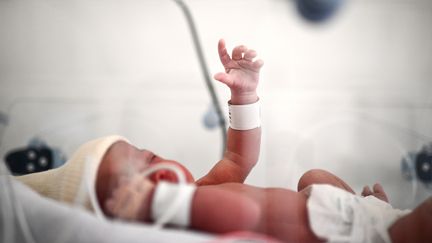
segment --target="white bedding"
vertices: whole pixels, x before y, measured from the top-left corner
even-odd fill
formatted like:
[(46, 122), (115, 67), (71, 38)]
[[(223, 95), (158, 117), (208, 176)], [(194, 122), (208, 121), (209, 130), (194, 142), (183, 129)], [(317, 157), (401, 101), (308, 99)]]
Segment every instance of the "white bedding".
[(48, 242), (57, 243), (75, 243), (80, 242), (103, 243), (126, 242), (130, 243), (139, 242), (150, 242), (155, 243), (162, 242), (207, 242), (215, 239), (213, 236), (189, 230), (164, 229), (159, 230), (143, 224), (135, 224), (122, 222), (108, 221), (102, 221), (89, 212), (82, 209), (70, 206), (41, 196), (16, 180), (9, 176), (0, 175), (0, 242), (9, 243), (9, 242), (44, 243)]

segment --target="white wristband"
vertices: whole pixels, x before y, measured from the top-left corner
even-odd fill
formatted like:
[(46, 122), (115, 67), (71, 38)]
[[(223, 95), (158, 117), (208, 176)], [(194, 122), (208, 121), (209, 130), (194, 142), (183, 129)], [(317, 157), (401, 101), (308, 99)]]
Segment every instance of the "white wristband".
[(229, 117), (230, 127), (235, 130), (248, 130), (256, 128), (261, 126), (260, 111), (260, 102), (259, 100), (256, 102), (251, 104), (243, 105), (233, 105), (228, 102), (229, 108)]
[(174, 225), (186, 227), (190, 225), (190, 221), (192, 201), (196, 188), (196, 186), (192, 184), (175, 184), (162, 181), (158, 183), (153, 197), (151, 208), (151, 216), (157, 225), (161, 226), (167, 223), (174, 224)]

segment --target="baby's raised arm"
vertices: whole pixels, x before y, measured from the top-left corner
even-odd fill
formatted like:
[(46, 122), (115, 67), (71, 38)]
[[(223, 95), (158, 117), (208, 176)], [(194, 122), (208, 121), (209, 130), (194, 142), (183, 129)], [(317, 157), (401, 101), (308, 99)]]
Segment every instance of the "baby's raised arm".
[(207, 175), (197, 181), (197, 185), (203, 185), (218, 184), (228, 182), (238, 182), (243, 183), (251, 170), (258, 161), (260, 149), (261, 131), (259, 120), (259, 110), (257, 88), (259, 81), (259, 73), (263, 63), (261, 59), (253, 60), (258, 55), (255, 51), (242, 45), (234, 47), (231, 57), (227, 51), (224, 40), (220, 40), (218, 44), (218, 51), (221, 62), (225, 68), (225, 72), (215, 74), (214, 78), (228, 86), (231, 92), (231, 98), (229, 102), (231, 112), (230, 117), (237, 116), (236, 124), (230, 123), (230, 127), (227, 134), (227, 144), (223, 159), (218, 162), (210, 171)]

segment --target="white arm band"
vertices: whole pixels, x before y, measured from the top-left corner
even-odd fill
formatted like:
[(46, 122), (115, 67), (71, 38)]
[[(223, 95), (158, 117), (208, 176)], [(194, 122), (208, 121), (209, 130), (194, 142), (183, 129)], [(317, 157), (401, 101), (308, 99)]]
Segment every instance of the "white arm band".
[(233, 105), (229, 104), (229, 117), (230, 127), (235, 130), (248, 130), (256, 128), (261, 126), (260, 111), (260, 102), (259, 100), (256, 102), (251, 104), (243, 105)]
[(191, 207), (193, 196), (196, 190), (196, 186), (192, 184), (177, 184), (165, 182), (159, 182), (154, 193), (151, 208), (151, 218), (155, 221), (156, 225), (162, 225), (166, 223), (172, 224), (185, 227), (190, 226)]

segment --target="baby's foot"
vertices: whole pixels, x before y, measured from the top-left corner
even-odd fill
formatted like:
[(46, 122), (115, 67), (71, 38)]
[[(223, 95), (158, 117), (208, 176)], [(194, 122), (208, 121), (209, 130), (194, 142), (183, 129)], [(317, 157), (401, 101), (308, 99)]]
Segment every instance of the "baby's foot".
[(368, 196), (374, 196), (379, 199), (383, 201), (388, 202), (388, 198), (382, 186), (378, 183), (376, 183), (373, 187), (373, 191), (367, 186), (364, 187), (362, 192), (361, 195), (365, 197)]

